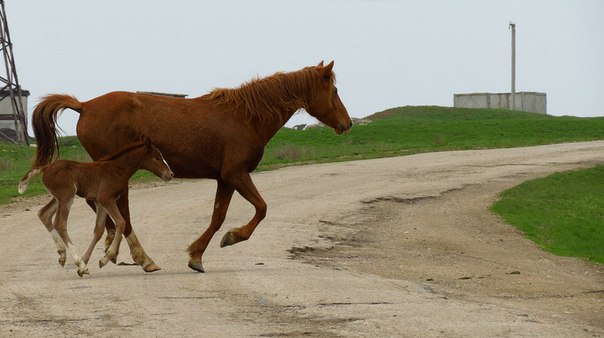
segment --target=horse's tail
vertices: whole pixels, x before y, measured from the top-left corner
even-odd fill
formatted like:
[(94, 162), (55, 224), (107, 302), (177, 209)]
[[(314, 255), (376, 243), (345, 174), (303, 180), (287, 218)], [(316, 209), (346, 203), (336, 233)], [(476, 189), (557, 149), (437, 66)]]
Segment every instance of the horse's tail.
[(57, 137), (57, 117), (63, 110), (69, 108), (79, 113), (82, 109), (82, 104), (75, 97), (67, 95), (56, 94), (47, 96), (35, 107), (32, 117), (32, 125), (37, 145), (33, 168), (37, 168), (49, 164), (57, 153), (58, 154), (60, 146)]
[(42, 172), (43, 168), (33, 168), (23, 177), (18, 186), (18, 193), (23, 194), (27, 189), (30, 179), (34, 176)]

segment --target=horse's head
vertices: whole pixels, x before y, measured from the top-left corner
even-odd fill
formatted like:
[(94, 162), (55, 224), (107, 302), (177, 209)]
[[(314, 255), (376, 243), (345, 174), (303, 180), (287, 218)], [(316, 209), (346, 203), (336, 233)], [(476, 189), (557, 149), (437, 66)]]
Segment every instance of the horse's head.
[(311, 102), (308, 102), (307, 112), (323, 123), (334, 129), (337, 134), (341, 134), (349, 131), (352, 126), (352, 122), (345, 107), (339, 97), (335, 83), (335, 77), (332, 70), (335, 61), (331, 61), (328, 65), (324, 66), (322, 62), (318, 65), (314, 67), (318, 72), (320, 77), (316, 94)]
[(146, 154), (145, 158), (141, 164), (141, 168), (148, 170), (165, 181), (171, 180), (174, 176), (173, 172), (165, 160), (160, 150), (151, 143), (150, 139), (146, 138), (145, 143)]

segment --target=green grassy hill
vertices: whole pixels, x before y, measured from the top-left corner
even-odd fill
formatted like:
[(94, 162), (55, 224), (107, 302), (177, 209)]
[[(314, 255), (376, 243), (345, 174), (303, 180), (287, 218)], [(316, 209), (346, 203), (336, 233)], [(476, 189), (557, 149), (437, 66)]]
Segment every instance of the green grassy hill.
[[(396, 156), (435, 151), (513, 147), (566, 142), (604, 139), (604, 118), (555, 117), (539, 114), (503, 110), (454, 108), (433, 106), (405, 106), (380, 112), (367, 117), (374, 122), (364, 125), (354, 126), (349, 134), (337, 136), (330, 128), (312, 128), (302, 131), (284, 128), (278, 132), (266, 147), (264, 156), (258, 170), (268, 170), (288, 165), (292, 165)], [(22, 176), (29, 170), (35, 152), (34, 148), (0, 142), (0, 205), (18, 195), (16, 187)], [(81, 160), (90, 160), (75, 136), (62, 138), (62, 158)], [(34, 178), (26, 195), (44, 193), (43, 187)], [(153, 179), (151, 174), (141, 171), (135, 176), (135, 180)]]
[(546, 115), (504, 110), (451, 108), (434, 106), (409, 106), (391, 109), (368, 116), (373, 122), (367, 125), (353, 127), (351, 134), (336, 136), (329, 128), (313, 128), (302, 131), (287, 129), (281, 130), (268, 144), (260, 169), (269, 169), (276, 166), (298, 163), (335, 161), (405, 155), (422, 152), (453, 150), (514, 147), (567, 142), (604, 139), (604, 118), (555, 117)]

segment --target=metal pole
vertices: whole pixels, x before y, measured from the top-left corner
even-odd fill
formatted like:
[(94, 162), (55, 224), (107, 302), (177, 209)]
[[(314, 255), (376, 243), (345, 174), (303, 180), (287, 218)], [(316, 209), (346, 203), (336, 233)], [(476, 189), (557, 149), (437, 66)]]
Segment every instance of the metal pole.
[(515, 23), (510, 22), (509, 26), (511, 29), (512, 38), (511, 39), (511, 47), (512, 51), (511, 56), (511, 102), (510, 106), (511, 111), (516, 109), (515, 98), (516, 94), (515, 85), (515, 71), (516, 57), (515, 34)]

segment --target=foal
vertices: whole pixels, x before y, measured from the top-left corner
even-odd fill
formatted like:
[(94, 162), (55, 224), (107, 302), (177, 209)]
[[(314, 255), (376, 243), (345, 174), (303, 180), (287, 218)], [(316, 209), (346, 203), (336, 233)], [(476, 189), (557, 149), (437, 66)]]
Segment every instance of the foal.
[[(66, 251), (69, 251), (78, 267), (78, 275), (89, 274), (87, 264), (95, 246), (103, 234), (107, 215), (111, 217), (116, 224), (116, 230), (115, 239), (109, 248), (106, 254), (99, 262), (101, 268), (111, 260), (115, 262), (125, 224), (124, 220), (117, 206), (116, 201), (127, 188), (130, 177), (139, 169), (144, 168), (166, 181), (173, 177), (173, 173), (158, 149), (152, 145), (149, 139), (144, 138), (140, 141), (129, 144), (119, 151), (96, 162), (85, 163), (65, 160), (58, 160), (46, 166), (38, 168), (33, 168), (22, 178), (18, 189), (21, 194), (25, 191), (31, 178), (38, 173), (43, 172), (42, 181), (46, 188), (53, 197), (51, 201), (39, 211), (38, 216), (50, 233), (56, 245), (60, 256), (59, 263), (64, 266), (66, 258)], [(66, 224), (70, 208), (76, 194), (96, 204), (96, 223), (93, 239), (81, 259), (78, 255), (68, 235)], [(55, 215), (54, 226), (52, 220)]]

